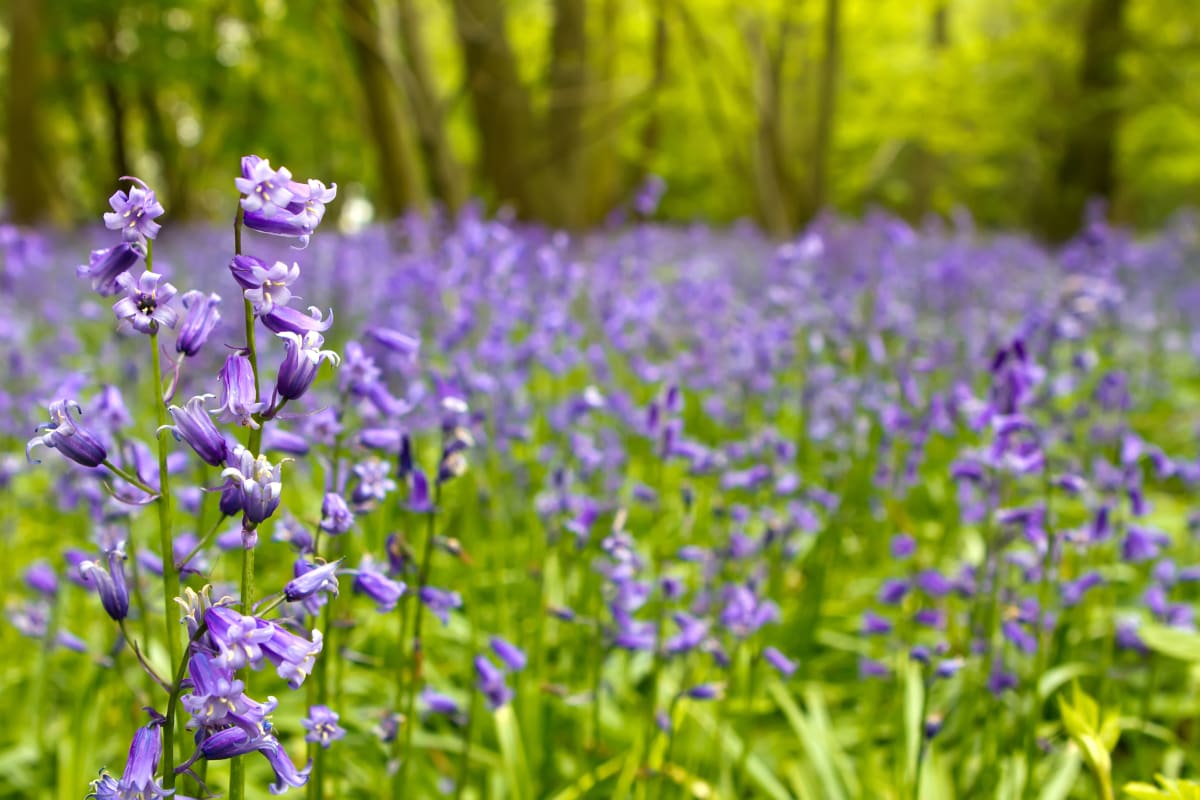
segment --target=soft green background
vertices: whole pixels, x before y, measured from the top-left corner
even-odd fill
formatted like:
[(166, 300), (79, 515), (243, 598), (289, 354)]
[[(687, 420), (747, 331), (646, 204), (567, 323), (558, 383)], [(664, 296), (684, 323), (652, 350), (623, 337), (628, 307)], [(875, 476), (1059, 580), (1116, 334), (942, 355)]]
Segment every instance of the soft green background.
[[(878, 204), (915, 219), (965, 206), (983, 223), (1063, 234), (1063, 218), (1077, 221), (1082, 200), (1064, 189), (1061, 167), (1072, 127), (1100, 108), (1116, 112), (1112, 214), (1121, 221), (1150, 227), (1199, 198), (1200, 155), (1200, 6), (1191, 0), (328, 0), (202, 0), (175, 4), (146, 0), (10, 0), (0, 41), (6, 91), (4, 153), (9, 214), (23, 220), (76, 221), (96, 215), (120, 172), (131, 171), (152, 181), (176, 217), (222, 217), (237, 156), (253, 150), (302, 174), (332, 177), (354, 201), (340, 207), (353, 221), (444, 197), (418, 130), (450, 145), (461, 196), (515, 201), (523, 214), (565, 224), (595, 224), (649, 173), (661, 174), (672, 187), (660, 212), (668, 218), (727, 220), (749, 216), (780, 232), (804, 224), (821, 204), (856, 214)], [(480, 130), (469, 75), (511, 89), (492, 65), (470, 73), (464, 63), (463, 36), (488, 46), (508, 45), (527, 112), (512, 136), (495, 123)], [(1089, 20), (1105, 8), (1117, 10), (1114, 87), (1098, 91), (1082, 78)], [(838, 19), (828, 155), (820, 155), (821, 86), (828, 70), (826, 20), (833, 9)], [(480, 157), (481, 136), (500, 142), (519, 189), (506, 191)], [(416, 177), (401, 180), (380, 155), (387, 129), (400, 136), (399, 157)], [(574, 14), (582, 37), (555, 59), (556, 23)], [(828, 172), (827, 192), (812, 189), (815, 164)], [(372, 124), (370, 109), (385, 105), (389, 116), (380, 129)], [(434, 96), (424, 115), (417, 114), (421, 90)], [(428, 126), (429, 108), (445, 123)]]

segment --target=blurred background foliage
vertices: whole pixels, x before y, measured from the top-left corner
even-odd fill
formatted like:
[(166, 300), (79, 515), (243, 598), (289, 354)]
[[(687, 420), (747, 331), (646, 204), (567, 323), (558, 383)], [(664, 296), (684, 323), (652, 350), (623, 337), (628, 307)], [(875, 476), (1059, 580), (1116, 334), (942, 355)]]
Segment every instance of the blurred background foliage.
[(1193, 0), (332, 0), (9, 0), (2, 33), (4, 198), (8, 216), (16, 221), (69, 223), (97, 216), (120, 174), (139, 174), (158, 188), (172, 218), (216, 219), (232, 214), (232, 177), (239, 156), (250, 151), (340, 184), (343, 201), (336, 207), (344, 227), (437, 204), (454, 208), (472, 196), (532, 219), (573, 227), (597, 224), (652, 174), (671, 187), (658, 213), (665, 218), (725, 221), (748, 216), (777, 234), (798, 228), (826, 206), (850, 214), (880, 205), (913, 220), (966, 208), (983, 225), (1026, 228), (1055, 239), (1076, 229), (1089, 197), (1105, 197), (1114, 220), (1153, 227), (1183, 205), (1200, 205), (1200, 5)]

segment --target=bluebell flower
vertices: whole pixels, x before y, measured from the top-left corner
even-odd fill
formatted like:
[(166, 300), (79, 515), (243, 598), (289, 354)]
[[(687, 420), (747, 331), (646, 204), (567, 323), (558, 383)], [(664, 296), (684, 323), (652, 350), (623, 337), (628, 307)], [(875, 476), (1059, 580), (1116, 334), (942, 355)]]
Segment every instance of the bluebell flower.
[(144, 259), (144, 253), (138, 248), (126, 242), (123, 242), (110, 248), (94, 250), (90, 253), (88, 265), (79, 265), (76, 269), (77, 276), (91, 279), (92, 290), (105, 297), (111, 296), (119, 292), (118, 278)]
[(264, 326), (276, 334), (289, 331), (301, 335), (312, 331), (323, 332), (329, 329), (333, 323), (333, 315), (331, 310), (327, 317), (322, 318), (320, 309), (314, 306), (308, 307), (308, 315), (289, 306), (284, 306), (276, 304), (271, 311), (260, 316), (260, 320)]
[(265, 721), (278, 705), (274, 697), (268, 697), (266, 704), (249, 699), (244, 693), (244, 683), (236, 677), (232, 669), (223, 665), (205, 653), (196, 650), (189, 661), (190, 692), (181, 698), (181, 704), (192, 717), (186, 727), (203, 731), (211, 731), (235, 725), (251, 736), (256, 736), (262, 729)]
[(241, 494), (240, 502), (243, 515), (244, 527), (251, 529), (269, 518), (279, 506), (282, 486), (281, 479), (282, 462), (273, 466), (266, 457), (261, 455), (255, 457), (247, 448), (236, 444), (229, 460), (236, 465), (227, 468), (221, 473), (222, 477), (234, 481)]
[(505, 664), (508, 669), (514, 672), (519, 672), (527, 666), (527, 658), (525, 653), (515, 645), (498, 636), (492, 636), (489, 641), (489, 645), (498, 658)]
[(426, 586), (421, 588), (418, 594), (420, 600), (440, 621), (444, 625), (448, 624), (450, 611), (462, 608), (462, 598), (458, 592), (440, 589), (430, 586)]
[[(274, 772), (275, 780), (269, 787), (270, 794), (282, 794), (290, 788), (297, 788), (306, 784), (311, 767), (311, 763), (301, 769), (297, 769), (277, 739), (269, 733), (260, 733), (254, 737), (238, 727), (231, 727), (216, 732), (199, 743), (196, 757), (203, 757), (210, 761), (224, 760), (260, 751)], [(191, 763), (180, 766), (187, 768)]]
[(235, 179), (235, 187), (243, 196), (240, 202), (244, 211), (259, 213), (266, 217), (282, 212), (293, 199), (294, 195), (290, 188), (292, 174), (286, 167), (281, 167), (277, 170), (272, 168), (269, 161), (254, 155), (242, 157), (241, 164), (241, 176)]
[[(300, 267), (296, 262), (290, 266), (279, 260), (268, 268), (256, 259), (245, 259), (240, 263), (249, 267), (241, 276), (235, 272), (235, 276), (244, 287), (243, 292), (244, 298), (249, 301), (255, 314), (260, 316), (272, 312), (276, 306), (286, 306), (293, 295), (288, 287), (300, 277)], [(236, 256), (234, 262), (239, 263)]]
[(335, 492), (329, 492), (324, 495), (322, 506), (322, 517), (319, 524), (320, 529), (332, 535), (344, 534), (353, 527), (355, 518), (352, 512), (341, 495)]
[(58, 591), (58, 578), (52, 566), (42, 560), (29, 566), (24, 573), (24, 578), (27, 586), (33, 590), (49, 597), (55, 596)]
[(198, 354), (221, 319), (219, 309), (221, 298), (216, 293), (205, 296), (203, 292), (192, 290), (183, 294), (181, 301), (186, 312), (179, 327), (176, 342), (176, 351), (190, 357)]
[(255, 380), (253, 368), (248, 357), (242, 351), (230, 353), (218, 374), (218, 379), (221, 385), (220, 408), (220, 421), (226, 423), (235, 423), (253, 428), (260, 427), (253, 415), (263, 409), (263, 403), (255, 400)]
[(289, 602), (297, 602), (311, 598), (315, 595), (327, 595), (338, 596), (338, 583), (336, 574), (342, 559), (318, 565), (304, 559), (295, 561), (294, 570), (295, 577), (285, 585), (283, 592), (285, 599)]
[(394, 609), (397, 603), (406, 590), (406, 586), (403, 582), (392, 580), (377, 569), (369, 556), (364, 556), (359, 568), (355, 571), (354, 592), (370, 597), (377, 605), (377, 610), (381, 613), (386, 613)]
[(320, 334), (314, 331), (307, 332), (302, 335), (289, 331), (285, 331), (276, 335), (284, 341), (285, 355), (280, 366), (276, 386), (276, 390), (279, 396), (289, 400), (297, 399), (305, 394), (315, 380), (320, 364), (324, 361), (329, 361), (336, 368), (340, 362), (340, 356), (332, 350), (321, 350), (324, 340)]
[(504, 673), (498, 668), (486, 657), (478, 654), (473, 661), (478, 680), (479, 691), (484, 695), (490, 709), (494, 710), (504, 705), (510, 701), (513, 695), (511, 689), (506, 685)]
[(225, 463), (229, 455), (229, 446), (224, 434), (217, 428), (205, 406), (206, 402), (213, 397), (210, 393), (193, 397), (186, 402), (184, 408), (173, 405), (167, 409), (176, 425), (161, 427), (159, 431), (170, 430), (176, 439), (185, 441), (204, 462), (215, 467)]
[(762, 654), (765, 660), (773, 666), (779, 672), (786, 677), (791, 677), (795, 672), (797, 668), (796, 663), (774, 647), (769, 646), (764, 648)]
[(324, 749), (328, 749), (333, 741), (339, 740), (345, 736), (346, 732), (339, 724), (339, 715), (326, 705), (314, 705), (310, 707), (308, 717), (301, 719), (301, 724), (308, 732), (305, 737), (306, 741), (317, 743)]
[(396, 482), (390, 478), (391, 464), (381, 459), (373, 457), (356, 465), (353, 470), (358, 480), (351, 494), (351, 500), (359, 507), (374, 501), (383, 501), (391, 491), (395, 490), (397, 486)]
[(426, 685), (422, 690), (420, 696), (422, 703), (427, 713), (443, 715), (453, 718), (460, 718), (462, 713), (458, 703), (448, 696), (434, 690)]
[(99, 438), (90, 431), (79, 426), (71, 417), (70, 410), (74, 409), (76, 415), (82, 415), (82, 409), (74, 400), (57, 400), (49, 405), (51, 422), (39, 425), (37, 430), (46, 432), (29, 440), (26, 446), (26, 456), (28, 460), (33, 461), (30, 456), (32, 449), (39, 445), (58, 450), (63, 456), (85, 467), (97, 467), (107, 459), (107, 450)]
[(113, 305), (113, 311), (122, 331), (133, 330), (142, 334), (152, 334), (157, 332), (160, 326), (174, 328), (178, 321), (178, 312), (169, 304), (176, 294), (176, 289), (171, 283), (162, 281), (162, 275), (146, 270), (136, 279), (127, 271), (116, 278), (117, 287), (126, 294)]
[(108, 199), (112, 211), (104, 214), (103, 219), (107, 229), (120, 232), (124, 242), (145, 244), (146, 239), (155, 239), (161, 227), (155, 220), (164, 213), (163, 206), (158, 201), (155, 193), (140, 178), (121, 178), (135, 183), (128, 193), (119, 189)]
[(723, 685), (714, 683), (701, 683), (687, 688), (682, 692), (683, 696), (696, 700), (700, 700), (705, 701), (718, 699), (723, 696), (724, 689)]
[(124, 771), (119, 780), (103, 770), (99, 779), (92, 782), (89, 797), (98, 800), (153, 800), (172, 796), (175, 792), (166, 790), (156, 778), (162, 749), (161, 718), (156, 715), (149, 724), (138, 729), (133, 737)]
[(81, 577), (97, 591), (106, 612), (112, 619), (119, 622), (128, 616), (130, 601), (124, 569), (125, 554), (119, 545), (108, 550), (107, 555), (108, 570), (92, 561), (84, 561), (79, 566)]

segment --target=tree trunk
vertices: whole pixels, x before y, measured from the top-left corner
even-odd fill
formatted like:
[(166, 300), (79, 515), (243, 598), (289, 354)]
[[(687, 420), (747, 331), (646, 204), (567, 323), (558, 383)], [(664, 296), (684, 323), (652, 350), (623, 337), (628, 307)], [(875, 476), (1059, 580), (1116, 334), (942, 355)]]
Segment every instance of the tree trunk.
[(819, 214), (829, 201), (828, 194), (828, 176), (836, 109), (836, 99), (840, 58), (840, 0), (826, 0), (823, 33), (824, 50), (820, 72), (818, 91), (818, 102), (813, 150), (809, 214)]
[(435, 195), (452, 212), (457, 211), (467, 199), (466, 177), (461, 165), (453, 154), (447, 134), (444, 109), (431, 73), (419, 11), (412, 0), (398, 0), (398, 24), (404, 59), (410, 79), (408, 89), (417, 123), (418, 140), (424, 161), (431, 175)]
[(376, 0), (344, 0), (345, 19), (367, 111), (370, 131), (375, 143), (379, 172), (379, 185), (382, 210), (387, 216), (397, 216), (411, 207), (423, 207), (427, 200), (422, 169), (409, 120), (407, 105), (382, 56)]
[(550, 207), (549, 223), (569, 227), (580, 225), (584, 198), (579, 186), (583, 116), (587, 107), (588, 77), (586, 54), (586, 23), (587, 13), (585, 0), (555, 0), (549, 81), (550, 87), (550, 105), (546, 115), (547, 137), (550, 153), (548, 164), (552, 180), (547, 176), (546, 186), (557, 195), (557, 202)]
[(1052, 208), (1043, 217), (1047, 225), (1046, 232), (1053, 239), (1064, 239), (1079, 227), (1085, 206), (1091, 198), (1110, 198), (1115, 190), (1115, 151), (1120, 118), (1118, 95), (1121, 83), (1120, 58), (1125, 44), (1124, 13), (1127, 0), (1091, 0), (1084, 31), (1083, 54), (1080, 70), (1080, 98), (1075, 113), (1071, 115), (1064, 149), (1058, 167), (1056, 189)]
[(499, 0), (454, 0), (455, 25), (464, 60), (468, 92), (472, 101), (479, 141), (481, 174), (492, 190), (497, 203), (513, 205), (519, 215), (536, 217), (541, 196), (538, 177), (529, 172), (532, 126), (532, 112), (528, 95), (521, 81), (507, 36), (504, 3)]
[(39, 15), (43, 0), (10, 0), (7, 129), (7, 159), (5, 173), (5, 184), (10, 220), (19, 224), (32, 224), (45, 219), (49, 205), (47, 194), (49, 181), (44, 181), (41, 169), (44, 141), (41, 135), (41, 117), (39, 99), (41, 95), (40, 72), (41, 21)]

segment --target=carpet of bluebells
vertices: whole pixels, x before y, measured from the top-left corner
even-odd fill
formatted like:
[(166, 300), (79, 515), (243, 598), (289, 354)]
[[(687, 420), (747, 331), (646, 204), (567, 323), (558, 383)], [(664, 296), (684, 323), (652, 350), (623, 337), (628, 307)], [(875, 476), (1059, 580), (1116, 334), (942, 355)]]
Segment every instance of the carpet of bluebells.
[(650, 222), (661, 184), (651, 183), (601, 231), (570, 236), (467, 210), (453, 219), (426, 215), (341, 235), (323, 217), (337, 190), (248, 156), (229, 181), (230, 226), (174, 226), (149, 186), (125, 178), (94, 225), (73, 235), (0, 227), (1, 586), (0, 665), (0, 798), (365, 798), (969, 798), (1200, 797), (1200, 638), (1193, 615), (1200, 588), (1200, 521), (1190, 500), (1200, 480), (1195, 411), (1200, 407), (1200, 223), (1185, 215), (1154, 235), (1136, 237), (1093, 220), (1075, 240), (1053, 251), (1021, 236), (978, 232), (965, 217), (919, 229), (880, 215), (853, 222), (824, 218), (788, 242), (771, 241), (750, 227), (663, 226)]

